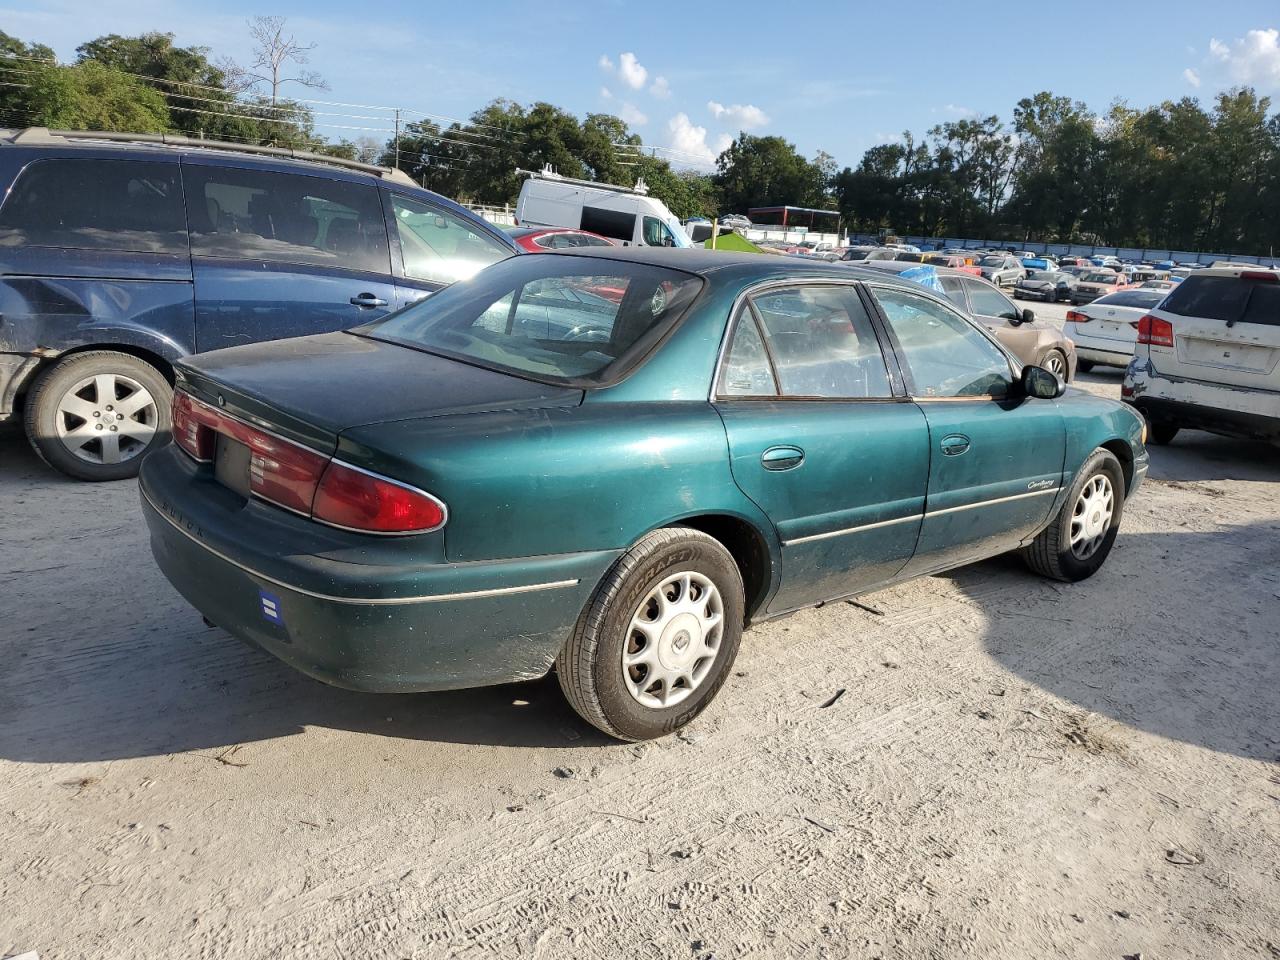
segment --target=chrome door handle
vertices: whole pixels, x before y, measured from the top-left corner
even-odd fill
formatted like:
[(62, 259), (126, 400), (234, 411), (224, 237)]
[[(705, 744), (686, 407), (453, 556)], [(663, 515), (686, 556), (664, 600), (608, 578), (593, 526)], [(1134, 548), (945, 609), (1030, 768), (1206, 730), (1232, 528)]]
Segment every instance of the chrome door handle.
[(805, 457), (804, 451), (798, 447), (786, 445), (781, 445), (766, 449), (761, 456), (761, 462), (766, 470), (775, 471), (781, 471), (793, 469), (801, 465)]
[(942, 452), (945, 456), (957, 456), (966, 452), (970, 447), (971, 442), (969, 438), (963, 435), (954, 434), (945, 437), (941, 440), (940, 445)]
[(366, 308), (382, 307), (387, 306), (388, 302), (384, 299), (379, 298), (371, 293), (362, 293), (351, 298), (349, 302), (358, 307)]

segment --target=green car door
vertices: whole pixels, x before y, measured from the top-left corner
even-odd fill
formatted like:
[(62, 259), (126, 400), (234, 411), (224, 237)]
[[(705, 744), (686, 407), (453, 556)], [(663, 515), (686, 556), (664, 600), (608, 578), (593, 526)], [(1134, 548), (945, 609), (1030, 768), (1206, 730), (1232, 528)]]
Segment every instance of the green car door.
[(757, 292), (738, 312), (716, 386), (715, 405), (725, 424), (735, 483), (772, 519), (783, 547), (780, 585), (767, 610), (776, 613), (862, 590), (897, 576), (912, 555), (921, 523), (928, 474), (929, 438), (925, 415), (890, 373), (868, 306), (855, 284), (806, 282), (773, 286)]
[(955, 311), (934, 299), (897, 288), (878, 286), (871, 288), (887, 322), (911, 395), (928, 422), (930, 456), (927, 498), (918, 546), (904, 573), (912, 576), (950, 567), (1016, 547), (1046, 522), (1063, 478), (1066, 439), (1064, 421), (1056, 402), (1019, 396), (1009, 359), (984, 331)]

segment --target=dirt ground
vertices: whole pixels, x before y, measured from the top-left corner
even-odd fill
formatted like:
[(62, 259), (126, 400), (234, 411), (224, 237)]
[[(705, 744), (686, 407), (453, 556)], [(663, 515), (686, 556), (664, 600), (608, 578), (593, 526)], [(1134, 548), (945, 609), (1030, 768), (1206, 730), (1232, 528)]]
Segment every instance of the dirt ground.
[[(642, 746), (609, 743), (573, 716), (552, 681), (443, 695), (363, 696), (324, 687), (200, 622), (153, 567), (132, 482), (82, 486), (51, 475), (11, 433), (0, 441), (0, 957), (32, 950), (47, 958), (482, 957), (1226, 958), (1280, 956), (1280, 454), (1273, 448), (1189, 433), (1153, 453), (1151, 478), (1128, 508), (1115, 552), (1099, 575), (1075, 587), (1045, 582), (1006, 558), (804, 613), (748, 632), (732, 679), (709, 711), (681, 736)], [(1082, 377), (1089, 389), (1116, 396), (1118, 373)]]

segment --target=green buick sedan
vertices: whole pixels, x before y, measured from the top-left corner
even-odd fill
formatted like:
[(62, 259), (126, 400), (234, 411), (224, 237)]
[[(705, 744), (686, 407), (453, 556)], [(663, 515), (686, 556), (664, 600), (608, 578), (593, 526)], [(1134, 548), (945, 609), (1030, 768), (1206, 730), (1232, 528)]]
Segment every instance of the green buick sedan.
[(1124, 506), (1147, 470), (1143, 421), (1122, 404), (1066, 388), (1051, 372), (1021, 365), (983, 328), (936, 294), (885, 273), (794, 259), (683, 250), (590, 248), (593, 252), (514, 256), (378, 322), (342, 332), (220, 350), (186, 360), (178, 369), (172, 444), (147, 457), (139, 486), (155, 557), (170, 581), (206, 619), (322, 681), (364, 691), (431, 691), (539, 678), (554, 668), (567, 699), (586, 720), (617, 739), (638, 740), (672, 732), (701, 713), (728, 677), (745, 627), (802, 608), (1017, 550), (1040, 575), (1076, 582), (1098, 571), (1115, 542)]

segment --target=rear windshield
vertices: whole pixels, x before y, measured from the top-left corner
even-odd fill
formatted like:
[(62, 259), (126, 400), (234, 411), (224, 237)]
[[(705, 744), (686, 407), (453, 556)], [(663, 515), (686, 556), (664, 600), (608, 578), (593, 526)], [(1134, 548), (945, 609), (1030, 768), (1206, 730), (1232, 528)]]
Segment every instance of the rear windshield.
[(702, 287), (702, 279), (683, 272), (649, 265), (578, 256), (517, 256), (489, 267), (471, 279), (455, 283), (426, 300), (355, 332), (546, 382), (586, 386), (611, 382), (626, 373), (674, 326)]
[(1113, 273), (1105, 273), (1095, 272), (1087, 274), (1083, 279), (1083, 282), (1106, 284), (1111, 284), (1116, 282), (1116, 275)]
[(1280, 282), (1227, 276), (1193, 276), (1185, 279), (1171, 292), (1162, 306), (1162, 310), (1183, 316), (1217, 320), (1229, 323), (1241, 322), (1268, 325), (1280, 325)]
[(1103, 297), (1095, 301), (1095, 304), (1106, 306), (1133, 307), (1148, 309), (1157, 305), (1166, 296), (1163, 290), (1146, 289), (1120, 291)]

